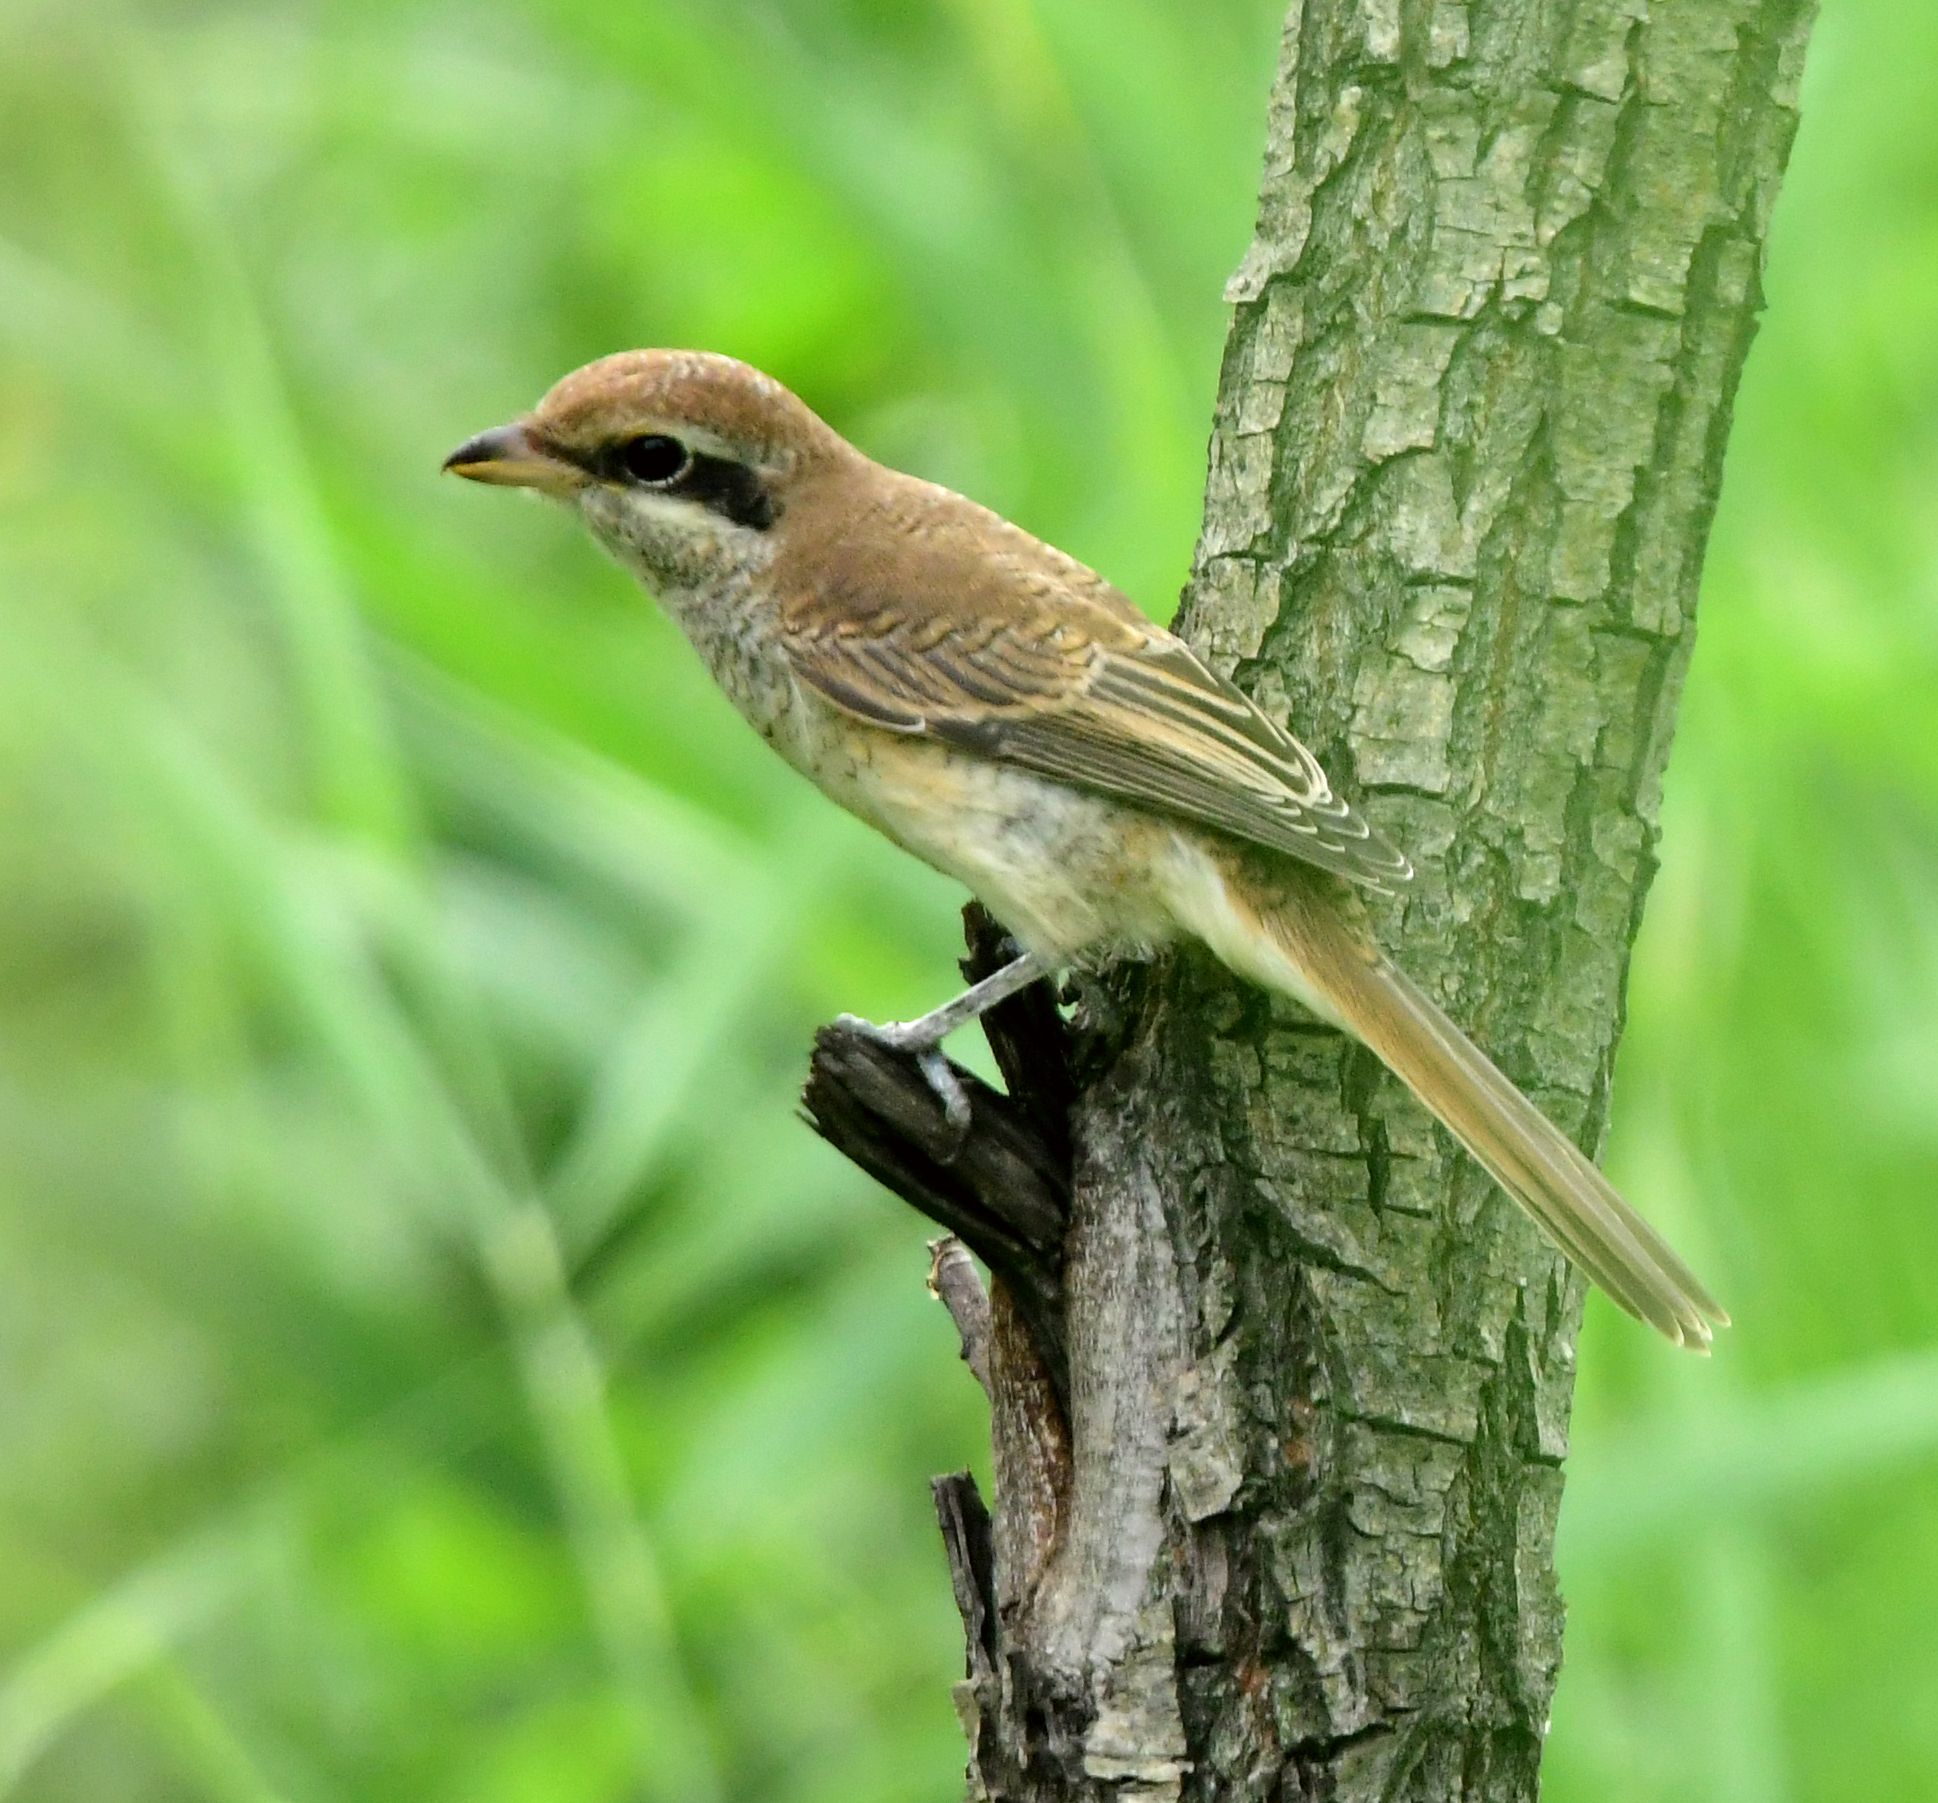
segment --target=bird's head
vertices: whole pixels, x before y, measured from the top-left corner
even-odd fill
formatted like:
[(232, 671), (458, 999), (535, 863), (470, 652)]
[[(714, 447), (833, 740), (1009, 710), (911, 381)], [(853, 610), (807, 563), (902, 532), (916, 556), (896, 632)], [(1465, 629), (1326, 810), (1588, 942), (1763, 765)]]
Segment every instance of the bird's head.
[(601, 541), (661, 594), (706, 588), (737, 573), (762, 568), (772, 559), (773, 535), (802, 484), (858, 455), (789, 390), (746, 364), (717, 354), (675, 350), (644, 350), (609, 355), (566, 376), (524, 417), (468, 440), (446, 459), (444, 469), (472, 480), (531, 489), (573, 505)]

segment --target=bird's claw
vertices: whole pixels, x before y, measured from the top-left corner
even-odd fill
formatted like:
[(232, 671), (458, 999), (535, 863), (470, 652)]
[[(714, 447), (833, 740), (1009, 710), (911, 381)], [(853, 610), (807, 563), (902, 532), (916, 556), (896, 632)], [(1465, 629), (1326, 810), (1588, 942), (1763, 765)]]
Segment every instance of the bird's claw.
[(932, 1042), (922, 1036), (912, 1033), (908, 1023), (898, 1022), (877, 1023), (851, 1013), (843, 1013), (836, 1016), (833, 1024), (837, 1029), (870, 1039), (893, 1050), (907, 1052), (925, 1050)]
[(918, 1055), (918, 1065), (941, 1104), (945, 1119), (954, 1137), (954, 1149), (959, 1150), (970, 1129), (972, 1117), (971, 1103), (954, 1068), (938, 1046), (932, 1045)]
[(838, 1015), (835, 1026), (871, 1039), (896, 1052), (914, 1055), (919, 1069), (939, 1102), (958, 1151), (972, 1124), (972, 1105), (959, 1077), (935, 1040), (906, 1022), (875, 1023), (851, 1014)]

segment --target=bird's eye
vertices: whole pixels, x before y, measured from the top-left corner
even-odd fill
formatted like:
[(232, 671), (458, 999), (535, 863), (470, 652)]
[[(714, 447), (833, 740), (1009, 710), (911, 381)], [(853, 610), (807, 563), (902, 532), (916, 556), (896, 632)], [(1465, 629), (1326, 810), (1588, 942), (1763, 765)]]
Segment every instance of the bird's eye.
[(667, 435), (649, 434), (630, 439), (616, 446), (610, 454), (613, 467), (626, 478), (648, 486), (665, 486), (683, 474), (691, 463), (691, 455), (686, 446), (677, 439)]

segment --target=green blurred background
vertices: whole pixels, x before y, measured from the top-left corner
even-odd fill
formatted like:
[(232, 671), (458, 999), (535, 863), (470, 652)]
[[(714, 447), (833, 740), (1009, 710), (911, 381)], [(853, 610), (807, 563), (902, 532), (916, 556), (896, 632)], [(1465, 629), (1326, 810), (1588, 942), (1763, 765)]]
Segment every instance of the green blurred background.
[[(922, 1287), (924, 1231), (796, 1124), (794, 1097), (811, 1024), (844, 1007), (887, 1016), (938, 1000), (953, 976), (957, 896), (814, 798), (732, 719), (673, 632), (561, 517), (435, 478), (440, 455), (594, 353), (642, 342), (708, 344), (774, 368), (874, 452), (975, 492), (1169, 610), (1192, 547), (1228, 273), (1246, 244), (1280, 0), (1123, 9), (1098, 0), (473, 0), (75, 6), (0, 4), (0, 1796), (56, 1800), (901, 1803), (958, 1796), (957, 1633), (924, 1479), (982, 1455), (982, 1408)], [(1573, 1614), (1548, 1771), (1552, 1799), (1926, 1799), (1938, 1793), (1938, 606), (1938, 14), (1923, 0), (1852, 0), (1822, 21), (1734, 439), (1618, 1089), (1615, 1169), (1715, 1275), (1741, 1324), (1702, 1366), (1591, 1304), (1561, 1555)]]

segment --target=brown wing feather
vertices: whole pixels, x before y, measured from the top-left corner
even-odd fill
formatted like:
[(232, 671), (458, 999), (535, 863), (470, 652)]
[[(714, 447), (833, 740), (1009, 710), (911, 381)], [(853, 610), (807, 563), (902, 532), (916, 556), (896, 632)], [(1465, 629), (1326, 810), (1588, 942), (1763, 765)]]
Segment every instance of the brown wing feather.
[(838, 523), (797, 519), (790, 561), (775, 571), (784, 598), (782, 637), (797, 679), (835, 705), (875, 726), (913, 734), (1271, 847), (1360, 884), (1384, 891), (1410, 877), (1409, 863), (1333, 791), (1317, 759), (1172, 635), (1151, 624), (1095, 573), (960, 497), (913, 481), (890, 487), (863, 531), (851, 517)]

